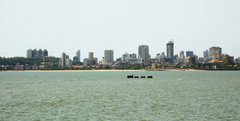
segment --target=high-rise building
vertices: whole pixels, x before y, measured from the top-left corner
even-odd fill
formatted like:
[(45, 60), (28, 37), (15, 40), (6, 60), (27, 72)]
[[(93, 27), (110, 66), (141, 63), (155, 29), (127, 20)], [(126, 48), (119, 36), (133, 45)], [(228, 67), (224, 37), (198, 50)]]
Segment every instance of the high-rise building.
[(88, 59), (91, 61), (93, 61), (94, 57), (94, 52), (89, 52), (88, 55)]
[(106, 64), (110, 64), (114, 62), (114, 54), (113, 50), (105, 50), (104, 53), (104, 63)]
[(168, 58), (172, 59), (174, 55), (174, 45), (173, 41), (170, 41), (166, 44), (167, 48), (167, 58)]
[(222, 48), (218, 47), (211, 47), (209, 50), (209, 58), (213, 60), (220, 60), (222, 53)]
[(142, 64), (146, 65), (150, 64), (150, 59), (149, 50), (149, 46), (147, 45), (140, 45), (138, 49), (138, 55), (139, 59), (141, 59)]
[(62, 53), (61, 64), (62, 68), (65, 68), (66, 60), (66, 54), (64, 53)]
[(32, 49), (28, 49), (27, 52), (27, 58), (32, 58), (33, 57), (33, 53)]
[(81, 60), (80, 56), (81, 58), (80, 51), (79, 49), (76, 53), (76, 57), (77, 57), (79, 62), (81, 62)]
[(186, 51), (186, 57), (193, 57), (194, 55), (193, 51)]
[(203, 52), (203, 58), (209, 58), (209, 51), (207, 50)]
[(33, 49), (28, 49), (27, 52), (27, 58), (38, 58), (47, 57), (48, 56), (48, 52), (45, 48), (42, 52), (42, 49), (36, 50), (38, 49), (31, 50)]
[(32, 55), (33, 58), (37, 58), (38, 57), (38, 53), (37, 49), (34, 49), (32, 52), (33, 57)]
[(185, 57), (184, 52), (185, 51), (180, 51), (179, 56), (180, 58), (184, 58)]
[(48, 52), (45, 48), (43, 51), (43, 56), (46, 57), (48, 56)]
[(39, 49), (38, 52), (38, 56), (39, 58), (43, 57), (43, 53), (42, 49)]
[(89, 65), (93, 65), (94, 61), (94, 52), (89, 52), (88, 55)]

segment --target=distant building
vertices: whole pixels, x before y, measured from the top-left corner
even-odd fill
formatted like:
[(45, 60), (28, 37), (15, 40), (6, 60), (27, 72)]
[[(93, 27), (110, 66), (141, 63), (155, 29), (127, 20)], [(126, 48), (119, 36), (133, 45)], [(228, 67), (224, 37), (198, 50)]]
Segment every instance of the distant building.
[(184, 58), (185, 57), (184, 52), (185, 51), (180, 51), (179, 56), (180, 58)]
[(38, 57), (38, 53), (37, 49), (34, 49), (32, 52), (32, 56), (33, 58), (37, 58)]
[(68, 57), (70, 56), (65, 53), (62, 53), (61, 60), (60, 58), (60, 63), (63, 70), (65, 67), (71, 67), (72, 65), (72, 60)]
[(135, 53), (129, 54), (130, 53), (126, 53), (122, 55), (122, 59), (120, 59), (124, 62), (123, 63), (135, 64), (139, 64), (139, 60), (137, 59), (137, 55)]
[(81, 54), (79, 49), (76, 53), (76, 56), (79, 62), (81, 62)]
[(197, 60), (197, 56), (189, 56), (184, 59), (184, 63), (187, 65), (192, 65), (196, 64)]
[(42, 49), (36, 50), (38, 49), (31, 50), (33, 49), (28, 49), (27, 52), (27, 58), (38, 58), (47, 57), (48, 56), (48, 52), (45, 48), (42, 52)]
[(27, 58), (32, 58), (33, 57), (33, 53), (32, 49), (28, 49), (27, 52)]
[(186, 57), (193, 57), (194, 55), (193, 51), (186, 51)]
[(93, 65), (94, 61), (94, 53), (93, 52), (89, 52), (88, 55), (89, 65)]
[(221, 57), (221, 61), (222, 59), (223, 63), (228, 64), (233, 64), (234, 62), (234, 57), (232, 56), (227, 55), (229, 54), (222, 54)]
[(43, 57), (43, 53), (42, 49), (39, 49), (38, 52), (38, 57), (41, 58)]
[(174, 55), (174, 45), (173, 41), (170, 41), (166, 44), (167, 48), (167, 58), (171, 58), (172, 59)]
[(158, 63), (159, 61), (159, 64), (164, 65), (166, 62), (166, 57), (164, 52), (163, 52), (159, 55), (157, 55), (158, 60), (159, 59)]
[(74, 62), (79, 62), (78, 57), (76, 56), (74, 56), (73, 59)]
[(239, 56), (236, 60), (236, 63), (240, 64), (240, 58)]
[(138, 49), (138, 56), (141, 61), (141, 62), (143, 65), (147, 65), (150, 64), (150, 59), (149, 50), (149, 46), (147, 45), (140, 45)]
[(222, 48), (218, 47), (211, 47), (209, 50), (209, 57), (211, 60), (215, 60), (219, 61), (221, 57), (222, 53)]
[(48, 52), (45, 48), (43, 51), (43, 55), (44, 57), (48, 57)]
[(76, 65), (80, 65), (81, 60), (80, 59), (80, 50), (79, 50), (76, 52), (76, 56), (73, 57), (73, 64)]
[(130, 58), (133, 59), (137, 59), (137, 55), (135, 53), (131, 53), (133, 54), (130, 54)]
[(96, 65), (98, 64), (98, 59), (94, 57), (94, 53), (93, 52), (89, 52), (88, 54), (88, 58), (85, 58), (83, 62), (84, 67), (85, 66)]
[(103, 59), (104, 63), (105, 64), (112, 64), (114, 61), (114, 54), (113, 50), (105, 50), (104, 53), (104, 61)]
[(97, 65), (98, 63), (98, 58), (95, 57), (93, 61), (93, 65)]
[(65, 68), (66, 62), (66, 55), (67, 54), (63, 53), (62, 52), (61, 63), (62, 68)]
[(71, 67), (72, 65), (72, 60), (70, 59), (66, 59), (65, 67), (66, 66), (67, 67)]
[(207, 50), (203, 52), (203, 58), (208, 59), (209, 57), (209, 50)]
[(90, 65), (89, 64), (89, 59), (87, 58), (86, 57), (83, 61), (83, 65), (86, 66)]
[(198, 59), (198, 62), (202, 64), (205, 63), (205, 59), (201, 57)]

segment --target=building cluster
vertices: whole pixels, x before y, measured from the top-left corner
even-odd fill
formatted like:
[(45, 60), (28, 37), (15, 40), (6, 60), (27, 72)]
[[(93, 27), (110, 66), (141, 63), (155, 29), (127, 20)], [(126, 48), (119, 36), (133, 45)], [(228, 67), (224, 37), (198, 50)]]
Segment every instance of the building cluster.
[[(59, 65), (63, 68), (77, 66), (92, 66), (106, 65), (112, 67), (116, 66), (135, 65), (140, 65), (145, 67), (150, 66), (173, 66), (178, 65), (182, 66), (199, 64), (216, 63), (222, 63), (231, 64), (235, 62), (236, 63), (240, 63), (240, 58), (235, 59), (234, 61), (234, 57), (227, 54), (223, 54), (222, 52), (222, 48), (220, 47), (212, 47), (203, 52), (203, 57), (198, 57), (198, 56), (194, 54), (194, 52), (189, 50), (184, 52), (185, 51), (180, 51), (179, 54), (175, 54), (174, 51), (174, 43), (173, 41), (169, 41), (166, 45), (166, 52), (157, 53), (155, 57), (151, 57), (149, 53), (149, 46), (147, 45), (140, 45), (138, 48), (138, 55), (134, 53), (125, 53), (120, 57), (115, 60), (114, 59), (114, 51), (112, 50), (104, 50), (104, 57), (102, 57), (102, 60), (98, 61), (98, 58), (94, 57), (94, 52), (90, 52), (88, 53), (88, 57), (83, 59), (82, 63), (81, 60), (81, 51), (77, 49), (76, 55), (71, 60), (69, 57), (66, 53), (62, 53), (62, 55), (59, 61)], [(30, 58), (37, 58), (44, 57), (48, 56), (48, 52), (46, 49), (42, 50), (31, 49), (27, 50), (27, 57)]]
[(48, 52), (45, 48), (44, 50), (40, 49), (39, 50), (35, 49), (31, 50), (33, 49), (28, 49), (27, 52), (27, 58), (38, 58), (47, 57), (48, 56)]

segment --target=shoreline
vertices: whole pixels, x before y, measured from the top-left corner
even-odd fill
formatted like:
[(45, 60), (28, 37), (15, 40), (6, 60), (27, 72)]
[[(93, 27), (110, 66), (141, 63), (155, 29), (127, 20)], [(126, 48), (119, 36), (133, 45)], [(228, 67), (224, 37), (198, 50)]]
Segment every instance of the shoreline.
[(121, 70), (113, 69), (109, 69), (103, 70), (105, 69), (101, 69), (97, 70), (0, 70), (0, 74), (2, 72), (145, 72), (143, 71), (147, 72), (154, 71), (152, 72), (156, 71), (155, 72), (159, 71), (162, 72), (160, 71), (176, 72), (193, 72), (208, 71), (240, 71), (240, 70), (208, 70), (192, 69), (148, 69), (132, 70)]
[(0, 71), (1, 72), (130, 72), (137, 71), (135, 72), (143, 71), (147, 71), (145, 70), (6, 70), (4, 71)]
[(154, 71), (152, 72), (157, 71), (162, 71), (177, 72), (191, 72), (206, 71), (210, 71), (208, 70), (204, 70), (188, 69), (160, 69), (158, 70), (0, 70), (0, 72), (135, 72)]

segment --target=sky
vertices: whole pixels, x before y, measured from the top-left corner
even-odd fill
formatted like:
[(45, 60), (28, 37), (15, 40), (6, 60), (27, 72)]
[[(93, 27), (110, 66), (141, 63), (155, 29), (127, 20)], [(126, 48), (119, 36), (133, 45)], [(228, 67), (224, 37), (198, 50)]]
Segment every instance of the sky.
[(151, 56), (155, 57), (157, 53), (166, 52), (166, 43), (171, 40), (174, 40), (175, 54), (179, 54), (180, 51), (186, 51), (191, 50), (197, 55), (201, 57), (204, 50), (208, 49), (212, 46), (221, 46), (223, 52), (236, 57), (240, 56), (240, 1), (238, 0), (0, 0), (0, 56), (5, 57), (26, 56), (26, 49), (47, 49), (50, 56), (60, 57), (62, 52), (67, 53), (72, 58), (75, 54), (77, 50), (81, 50), (81, 59), (86, 58), (89, 52), (94, 52), (94, 57), (102, 58), (106, 49), (110, 49), (114, 50), (114, 58), (121, 57), (125, 52), (132, 53), (138, 53), (138, 45), (148, 45)]

